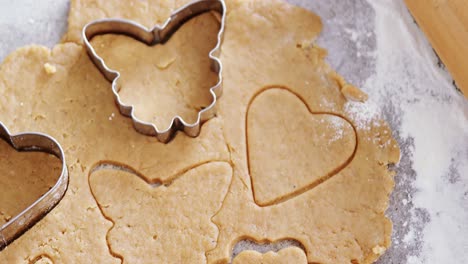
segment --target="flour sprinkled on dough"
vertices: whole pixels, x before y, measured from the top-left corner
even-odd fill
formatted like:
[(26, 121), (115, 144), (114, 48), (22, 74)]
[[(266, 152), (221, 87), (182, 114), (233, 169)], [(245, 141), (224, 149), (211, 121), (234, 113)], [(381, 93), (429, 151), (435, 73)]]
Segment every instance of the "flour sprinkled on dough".
[(349, 101), (345, 104), (345, 111), (349, 116), (353, 117), (355, 123), (354, 124), (357, 128), (366, 130), (370, 129), (374, 122), (381, 118), (381, 111), (379, 107), (376, 103), (371, 100), (369, 100), (363, 103), (359, 102)]

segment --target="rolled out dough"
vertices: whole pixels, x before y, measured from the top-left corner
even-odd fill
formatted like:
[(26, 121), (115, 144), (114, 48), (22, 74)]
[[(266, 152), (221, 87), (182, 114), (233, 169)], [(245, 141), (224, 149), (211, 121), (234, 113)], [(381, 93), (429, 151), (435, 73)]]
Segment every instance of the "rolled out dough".
[[(357, 117), (347, 112), (349, 87), (342, 91), (347, 84), (324, 61), (327, 52), (311, 43), (321, 31), (321, 21), (315, 14), (278, 0), (227, 0), (228, 13), (221, 58), (224, 68), (224, 93), (217, 105), (218, 115), (203, 125), (201, 135), (194, 139), (180, 133), (167, 145), (135, 132), (129, 119), (120, 115), (113, 101), (110, 85), (90, 61), (81, 44), (79, 32), (89, 20), (106, 17), (124, 17), (151, 27), (164, 21), (171, 11), (189, 1), (132, 1), (104, 0), (82, 1), (74, 0), (71, 4), (68, 31), (62, 43), (49, 50), (43, 47), (29, 46), (13, 52), (0, 66), (0, 119), (14, 132), (29, 130), (40, 131), (56, 137), (65, 149), (70, 173), (70, 187), (63, 201), (40, 222), (0, 253), (0, 263), (23, 263), (47, 260), (56, 263), (88, 263), (151, 262), (156, 258), (164, 262), (211, 263), (229, 263), (234, 244), (243, 239), (264, 243), (288, 239), (297, 240), (304, 248), (303, 254), (284, 254), (289, 260), (306, 257), (309, 263), (371, 263), (379, 257), (372, 249), (390, 247), (391, 223), (384, 214), (393, 185), (393, 174), (387, 166), (399, 160), (399, 150), (388, 126), (383, 120), (373, 118), (367, 127), (356, 127)], [(209, 88), (212, 77), (203, 57), (212, 46), (219, 26), (211, 14), (205, 14), (194, 19), (183, 27), (166, 46), (146, 47), (125, 36), (102, 36), (93, 42), (112, 66), (123, 71), (122, 81), (129, 99), (141, 110), (140, 115), (155, 118), (163, 125), (169, 116), (179, 112), (190, 120), (197, 108), (205, 104), (203, 87), (189, 89), (193, 83), (203, 83)], [(236, 257), (248, 261), (266, 257), (247, 251)], [(55, 67), (55, 73), (49, 74), (43, 69), (46, 63)], [(353, 89), (352, 94), (360, 101), (366, 97)], [(107, 165), (122, 167), (124, 171), (106, 170)]]

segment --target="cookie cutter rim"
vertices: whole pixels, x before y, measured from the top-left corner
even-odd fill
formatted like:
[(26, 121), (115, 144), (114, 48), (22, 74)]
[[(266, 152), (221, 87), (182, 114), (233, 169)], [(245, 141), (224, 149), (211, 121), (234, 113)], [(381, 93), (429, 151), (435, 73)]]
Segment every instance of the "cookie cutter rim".
[(61, 173), (54, 186), (28, 207), (0, 227), (0, 252), (11, 243), (34, 225), (55, 207), (62, 199), (68, 189), (69, 177), (68, 170), (66, 164), (64, 152), (61, 146), (55, 139), (48, 135), (35, 132), (27, 132), (15, 134), (11, 134), (4, 124), (0, 121), (0, 139), (6, 142), (17, 151), (38, 152), (44, 152), (52, 154), (61, 160), (62, 169)]
[[(118, 106), (120, 113), (131, 118), (135, 129), (140, 133), (149, 136), (155, 136), (160, 142), (167, 143), (173, 138), (177, 131), (182, 131), (190, 137), (196, 137), (200, 134), (201, 126), (203, 123), (215, 116), (215, 108), (217, 100), (222, 94), (222, 75), (223, 67), (219, 57), (225, 28), (226, 6), (224, 0), (198, 0), (187, 4), (173, 12), (162, 26), (157, 25), (149, 29), (134, 21), (125, 19), (112, 19), (108, 18), (95, 20), (85, 25), (82, 31), (82, 36), (88, 55), (96, 66), (109, 82), (112, 82), (112, 89), (115, 101)], [(141, 120), (134, 115), (134, 105), (130, 105), (123, 103), (120, 97), (117, 83), (120, 77), (120, 72), (109, 68), (101, 57), (96, 52), (90, 42), (93, 37), (106, 34), (123, 34), (134, 38), (151, 46), (159, 44), (163, 44), (185, 23), (192, 18), (208, 11), (218, 11), (221, 15), (220, 27), (217, 36), (217, 44), (209, 53), (209, 57), (211, 61), (211, 70), (218, 74), (218, 80), (216, 84), (209, 89), (213, 98), (211, 104), (199, 111), (195, 122), (190, 124), (178, 115), (173, 117), (168, 127), (163, 130), (159, 130), (155, 124)]]

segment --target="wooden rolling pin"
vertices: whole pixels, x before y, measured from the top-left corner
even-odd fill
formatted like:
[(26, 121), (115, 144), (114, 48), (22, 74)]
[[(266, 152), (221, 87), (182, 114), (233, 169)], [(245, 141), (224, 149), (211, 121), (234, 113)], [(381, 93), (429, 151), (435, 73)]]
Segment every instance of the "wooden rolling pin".
[(429, 39), (433, 47), (453, 77), (457, 85), (468, 99), (468, 0), (405, 0), (407, 6), (420, 27)]

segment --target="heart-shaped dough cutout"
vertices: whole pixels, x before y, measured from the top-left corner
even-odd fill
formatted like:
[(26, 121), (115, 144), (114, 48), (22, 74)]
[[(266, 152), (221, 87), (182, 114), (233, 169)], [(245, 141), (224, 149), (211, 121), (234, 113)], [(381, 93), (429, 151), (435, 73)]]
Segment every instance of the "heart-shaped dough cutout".
[(329, 179), (348, 164), (354, 155), (357, 145), (357, 138), (354, 128), (349, 121), (335, 114), (314, 112), (310, 110), (301, 98), (289, 90), (281, 88), (271, 88), (260, 93), (251, 102), (247, 115), (247, 137), (249, 170), (252, 183), (253, 195), (256, 203), (261, 206), (266, 206), (282, 202), (311, 189)]
[(60, 175), (61, 164), (59, 159), (52, 155), (47, 153), (37, 152), (20, 152), (10, 146), (7, 142), (0, 140), (0, 226), (4, 225), (15, 216), (20, 213), (44, 194), (56, 183)]
[(63, 151), (57, 142), (52, 138), (46, 135), (37, 133), (27, 133), (11, 135), (5, 127), (0, 122), (0, 251), (6, 246), (31, 227), (53, 208), (61, 200), (68, 186), (68, 173), (65, 163)]

